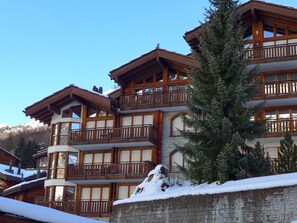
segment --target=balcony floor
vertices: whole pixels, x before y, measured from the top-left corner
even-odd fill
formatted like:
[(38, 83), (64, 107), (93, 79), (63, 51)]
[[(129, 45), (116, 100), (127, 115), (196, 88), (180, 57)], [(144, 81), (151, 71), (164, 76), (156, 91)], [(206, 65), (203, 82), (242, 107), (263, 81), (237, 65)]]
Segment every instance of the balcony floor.
[[(91, 144), (72, 145), (70, 146), (81, 151), (88, 151), (104, 149), (115, 147), (139, 147), (154, 146), (154, 144), (148, 141), (144, 141), (146, 142), (126, 142), (108, 143), (89, 143)], [(87, 143), (86, 141), (85, 143)]]

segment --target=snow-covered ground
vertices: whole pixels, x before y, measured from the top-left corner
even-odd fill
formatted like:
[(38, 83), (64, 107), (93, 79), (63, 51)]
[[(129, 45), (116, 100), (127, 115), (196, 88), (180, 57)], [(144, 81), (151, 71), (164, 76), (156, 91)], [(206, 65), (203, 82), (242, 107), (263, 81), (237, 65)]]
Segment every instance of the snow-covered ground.
[[(208, 184), (192, 185), (188, 181), (184, 181), (174, 179), (170, 179), (171, 184), (173, 185), (162, 191), (160, 187), (165, 180), (159, 180), (156, 174), (148, 183), (148, 178), (145, 179), (142, 184), (139, 185), (138, 188), (142, 188), (142, 193), (136, 193), (137, 188), (131, 197), (126, 199), (115, 201), (114, 205), (133, 202), (155, 200), (173, 198), (188, 195), (194, 195), (215, 194), (233, 192), (252, 190), (285, 186), (290, 186), (297, 185), (297, 173), (289, 173), (291, 174), (272, 175), (274, 176), (257, 177), (234, 181), (229, 181), (221, 185), (217, 183)], [(150, 176), (153, 172), (149, 174)]]
[(2, 212), (9, 213), (15, 215), (20, 216), (39, 221), (50, 223), (106, 223), (104, 222), (82, 217), (75, 215), (70, 214), (49, 208), (23, 202), (2, 197), (0, 197), (0, 211)]

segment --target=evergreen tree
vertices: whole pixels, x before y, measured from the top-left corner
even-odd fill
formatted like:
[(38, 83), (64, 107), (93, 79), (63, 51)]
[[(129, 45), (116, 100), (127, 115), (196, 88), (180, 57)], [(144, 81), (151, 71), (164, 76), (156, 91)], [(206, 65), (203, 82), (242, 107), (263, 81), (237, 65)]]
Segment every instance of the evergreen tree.
[(4, 148), (9, 151), (12, 151), (15, 147), (14, 138), (12, 134), (13, 133), (9, 133), (9, 136), (5, 139), (3, 145), (4, 143)]
[(265, 155), (264, 149), (261, 145), (259, 141), (255, 144), (255, 148), (251, 148), (247, 149), (246, 153), (241, 160), (239, 160), (240, 167), (242, 167), (243, 175), (246, 177), (254, 177), (271, 175), (272, 171), (270, 163), (270, 159), (268, 155)]
[(199, 38), (198, 52), (193, 52), (200, 66), (191, 70), (189, 74), (190, 78), (189, 93), (191, 96), (188, 106), (189, 110), (189, 118), (184, 117), (184, 123), (195, 131), (181, 131), (182, 136), (186, 139), (187, 143), (183, 146), (176, 147), (185, 155), (188, 163), (188, 167), (182, 169), (187, 177), (194, 183), (218, 181), (222, 183), (228, 180), (234, 180), (240, 178), (242, 171), (239, 161), (243, 156), (238, 149), (246, 150), (245, 139), (252, 139), (257, 135), (263, 133), (263, 123), (251, 121), (251, 117), (260, 109), (261, 105), (252, 107), (247, 106), (247, 103), (256, 92), (255, 86), (252, 83), (252, 76), (256, 73), (256, 68), (249, 71), (245, 70), (249, 60), (241, 53), (244, 49), (243, 30), (240, 25), (240, 17), (238, 11), (238, 1), (228, 0), (209, 0), (212, 6), (206, 13), (206, 21), (201, 27), (201, 34)]
[(15, 150), (15, 155), (21, 159), (21, 167), (24, 168), (35, 168), (36, 163), (33, 159), (32, 156), (38, 151), (39, 147), (35, 142), (33, 139), (33, 141), (29, 140), (26, 144), (24, 137), (20, 137), (20, 139)]
[(17, 143), (16, 150), (15, 148), (14, 155), (16, 156), (21, 159), (22, 159), (22, 158), (24, 155), (24, 153), (26, 145), (25, 139), (24, 137), (20, 137), (19, 141)]
[(277, 169), (278, 173), (285, 173), (296, 172), (297, 170), (297, 146), (292, 139), (291, 135), (288, 133), (286, 133), (285, 137), (280, 142), (280, 148), (278, 154), (279, 158), (278, 163), (278, 167)]

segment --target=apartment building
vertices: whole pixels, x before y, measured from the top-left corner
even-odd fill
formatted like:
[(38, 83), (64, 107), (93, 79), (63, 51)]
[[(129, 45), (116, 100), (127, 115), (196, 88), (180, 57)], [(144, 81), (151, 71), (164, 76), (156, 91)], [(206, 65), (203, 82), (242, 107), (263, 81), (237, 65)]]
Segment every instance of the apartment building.
[[(106, 96), (96, 90), (90, 91), (71, 85), (39, 101), (25, 109), (25, 114), (51, 126), (51, 141), (48, 150), (49, 163), (48, 168), (48, 176), (45, 182), (45, 205), (68, 212), (95, 218), (108, 218), (111, 214), (113, 200), (129, 197), (135, 188), (157, 164), (161, 163), (167, 166), (172, 173), (176, 172), (176, 164), (183, 165), (183, 157), (175, 148), (174, 143), (183, 143), (177, 129), (185, 129), (181, 117), (188, 114), (186, 104), (188, 100), (187, 86), (189, 82), (187, 72), (194, 66), (199, 66), (195, 60), (190, 56), (183, 55), (162, 49), (157, 48), (111, 71), (110, 78), (120, 85), (120, 88)], [(245, 35), (247, 42), (245, 53), (250, 59), (249, 69), (259, 64), (260, 68), (256, 78), (261, 80), (261, 92), (249, 103), (257, 103), (265, 101), (265, 106), (259, 114), (255, 114), (255, 119), (267, 119), (267, 133), (258, 139), (265, 147), (271, 158), (277, 158), (277, 151), (281, 140), (286, 132), (290, 132), (297, 143), (297, 116), (297, 9), (259, 1), (249, 1), (241, 6), (242, 24), (246, 28)], [(193, 50), (197, 50), (198, 37), (202, 27), (197, 27), (185, 33), (185, 40)]]

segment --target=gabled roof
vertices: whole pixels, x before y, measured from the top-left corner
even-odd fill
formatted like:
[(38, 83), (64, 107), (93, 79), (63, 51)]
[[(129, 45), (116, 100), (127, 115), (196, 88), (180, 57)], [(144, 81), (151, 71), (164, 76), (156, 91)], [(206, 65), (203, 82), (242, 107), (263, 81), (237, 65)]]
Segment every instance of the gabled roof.
[(20, 161), (21, 159), (16, 156), (12, 153), (5, 149), (1, 147), (0, 146), (0, 150), (7, 154), (8, 155)]
[(56, 113), (59, 114), (61, 113), (61, 108), (75, 101), (79, 102), (83, 104), (89, 104), (103, 109), (109, 111), (115, 111), (115, 108), (111, 102), (111, 99), (103, 95), (96, 92), (93, 92), (71, 85), (61, 90), (56, 92), (49, 96), (25, 108), (24, 113), (29, 116), (46, 124), (50, 124), (52, 116)]
[(122, 85), (122, 84), (126, 84), (138, 77), (155, 71), (162, 71), (164, 64), (174, 64), (188, 66), (188, 67), (193, 66), (197, 66), (196, 61), (191, 57), (180, 54), (162, 49), (157, 48), (115, 69), (109, 72), (110, 78), (114, 80), (118, 83)]
[[(285, 6), (277, 4), (269, 3), (264, 1), (256, 0), (251, 0), (239, 6), (239, 13), (241, 14), (242, 26), (245, 27), (251, 26), (251, 24), (260, 21), (264, 21), (268, 22), (277, 21), (281, 23), (296, 26), (297, 16), (297, 9), (292, 7)], [(189, 45), (192, 49), (196, 50), (198, 42), (197, 38), (199, 35), (201, 29), (201, 25), (185, 33), (184, 38)]]

